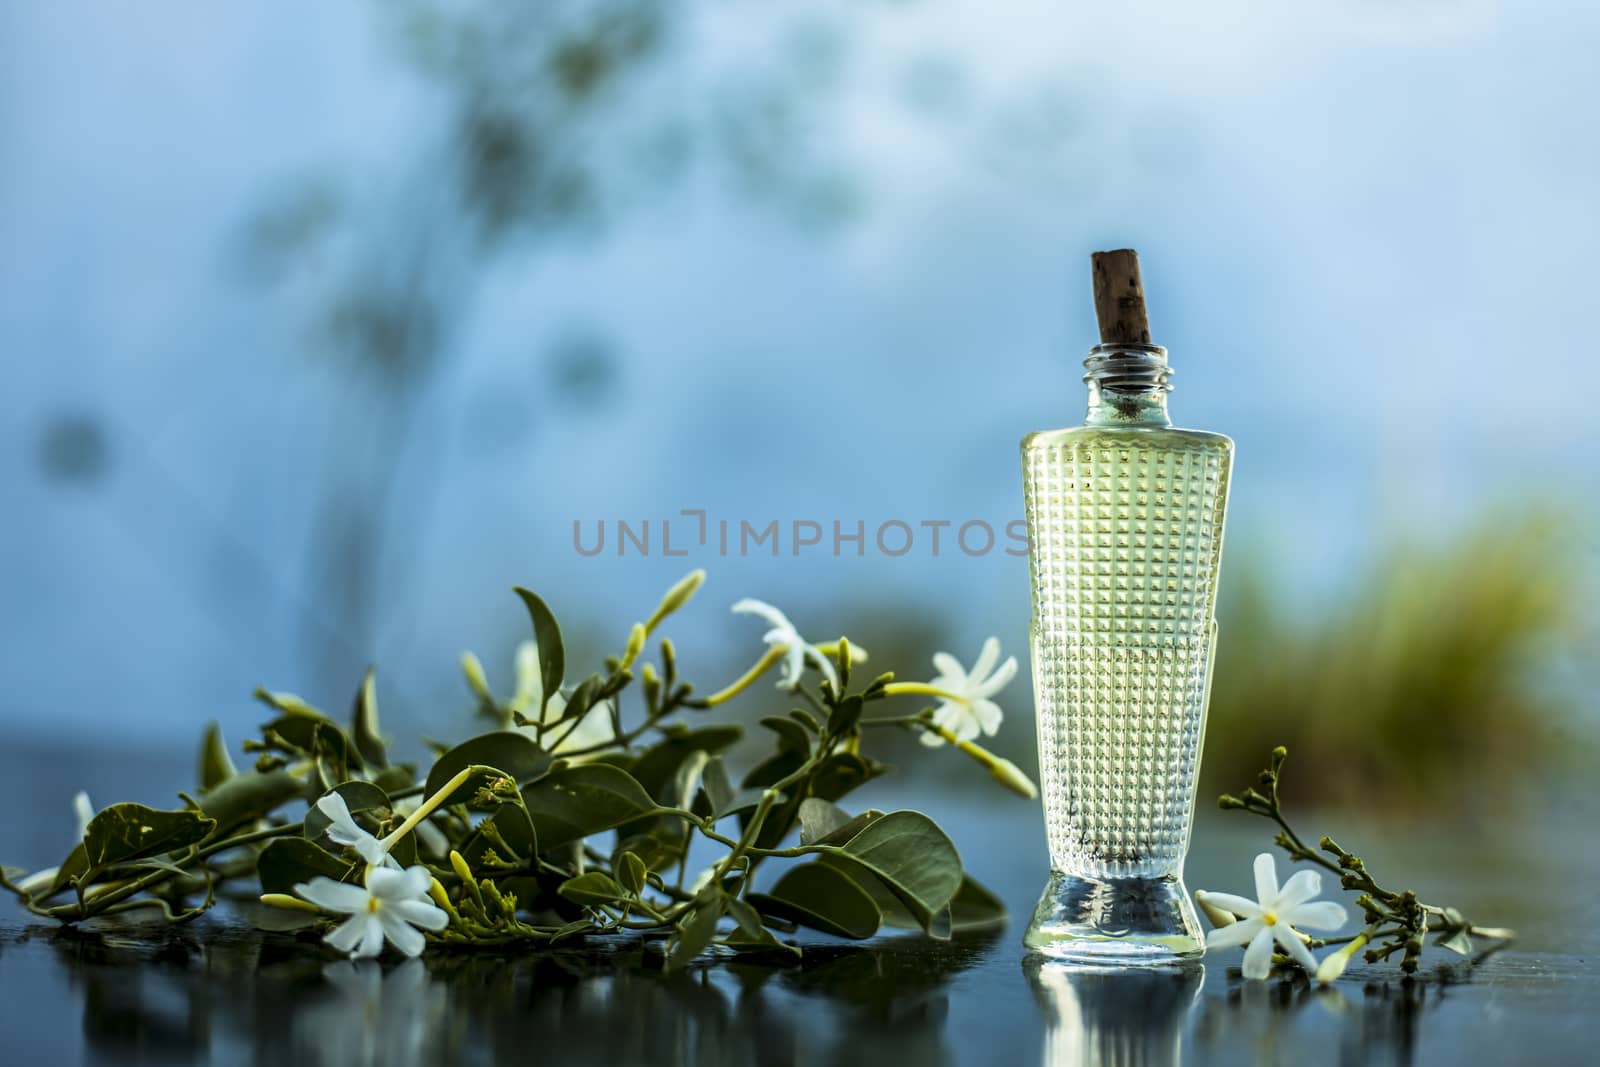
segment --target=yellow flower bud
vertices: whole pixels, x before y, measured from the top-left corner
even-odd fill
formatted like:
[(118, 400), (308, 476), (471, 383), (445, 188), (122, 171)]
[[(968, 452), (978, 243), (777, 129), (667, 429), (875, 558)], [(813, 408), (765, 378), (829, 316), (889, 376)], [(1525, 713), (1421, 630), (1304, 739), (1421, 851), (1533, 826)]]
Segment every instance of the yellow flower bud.
[(643, 625), (647, 634), (654, 631), (665, 618), (685, 605), (693, 596), (704, 582), (707, 573), (702, 569), (697, 569), (690, 572), (667, 592), (651, 616)]
[(461, 654), (460, 665), (464, 676), (475, 694), (482, 700), (491, 703), (495, 701), (489, 686), (481, 662), (474, 653), (467, 651)]
[(1034, 783), (1011, 760), (997, 757), (989, 765), (989, 769), (994, 778), (1006, 787), (1028, 799), (1036, 798), (1038, 791)]
[(631, 665), (643, 649), (648, 635), (647, 631), (643, 624), (635, 623), (630, 631), (628, 642), (623, 655), (620, 666), (625, 668)]
[(317, 913), (319, 909), (310, 903), (290, 895), (278, 893), (266, 893), (260, 895), (259, 899), (262, 904), (272, 907), (288, 910), (295, 910), (313, 913)]
[(1234, 924), (1237, 920), (1233, 914), (1210, 902), (1207, 894), (1203, 891), (1195, 891), (1195, 901), (1198, 908), (1214, 928), (1220, 928)]
[(1315, 975), (1317, 981), (1324, 984), (1332, 982), (1343, 974), (1354, 955), (1368, 942), (1370, 931), (1363, 931), (1344, 947), (1326, 957), (1320, 964)]

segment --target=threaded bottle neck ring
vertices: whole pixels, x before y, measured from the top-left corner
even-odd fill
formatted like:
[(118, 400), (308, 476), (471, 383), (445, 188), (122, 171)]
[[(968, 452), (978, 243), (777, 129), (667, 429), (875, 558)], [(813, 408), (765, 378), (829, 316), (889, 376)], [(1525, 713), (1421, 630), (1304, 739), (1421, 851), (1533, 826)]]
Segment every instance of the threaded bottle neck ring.
[(1166, 348), (1157, 345), (1138, 343), (1105, 343), (1093, 347), (1084, 362), (1085, 370), (1084, 381), (1095, 391), (1105, 394), (1132, 396), (1162, 396), (1171, 391), (1170, 379), (1172, 372), (1168, 364)]
[(1092, 348), (1084, 362), (1089, 404), (1087, 423), (1093, 425), (1155, 426), (1170, 425), (1166, 407), (1166, 396), (1171, 390), (1170, 380), (1172, 372), (1168, 365), (1166, 349), (1151, 343), (1102, 343)]

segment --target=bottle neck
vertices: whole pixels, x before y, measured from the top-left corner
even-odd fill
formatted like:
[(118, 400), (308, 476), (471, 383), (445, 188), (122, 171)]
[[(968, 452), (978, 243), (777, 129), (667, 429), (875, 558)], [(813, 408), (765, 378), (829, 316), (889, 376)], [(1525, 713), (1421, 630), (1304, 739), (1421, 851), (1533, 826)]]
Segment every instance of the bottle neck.
[(1166, 349), (1156, 345), (1135, 343), (1108, 343), (1094, 346), (1085, 362), (1084, 380), (1088, 387), (1088, 412), (1084, 425), (1126, 427), (1169, 427), (1171, 423), (1167, 409), (1167, 395), (1171, 388)]

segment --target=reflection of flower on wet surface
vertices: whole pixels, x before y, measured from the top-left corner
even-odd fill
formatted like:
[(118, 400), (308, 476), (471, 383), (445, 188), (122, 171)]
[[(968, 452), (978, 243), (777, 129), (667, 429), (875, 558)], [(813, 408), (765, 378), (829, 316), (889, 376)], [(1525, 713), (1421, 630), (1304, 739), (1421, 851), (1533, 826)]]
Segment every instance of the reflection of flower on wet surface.
[(298, 1050), (313, 1049), (313, 1063), (399, 1067), (415, 1064), (445, 1064), (453, 1061), (444, 1043), (451, 1036), (447, 1021), (448, 992), (445, 984), (433, 981), (421, 960), (414, 959), (387, 971), (376, 960), (340, 961), (326, 965), (321, 972), (327, 987), (312, 1007), (293, 1015)]
[(1415, 1048), (1423, 1012), (1443, 1002), (1441, 988), (1431, 982), (1372, 983), (1359, 988), (1302, 982), (1296, 975), (1295, 980), (1272, 983), (1238, 980), (1204, 998), (1193, 1028), (1194, 1047), (1207, 1061), (1292, 1063), (1331, 1062), (1364, 1064), (1410, 1062), (1404, 1051)]

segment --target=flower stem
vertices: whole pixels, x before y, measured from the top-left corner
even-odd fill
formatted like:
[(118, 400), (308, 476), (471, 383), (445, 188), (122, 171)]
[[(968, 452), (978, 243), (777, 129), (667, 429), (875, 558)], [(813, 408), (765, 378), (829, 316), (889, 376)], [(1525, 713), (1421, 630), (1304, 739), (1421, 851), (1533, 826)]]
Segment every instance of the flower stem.
[(913, 695), (930, 696), (964, 705), (968, 703), (965, 697), (924, 683), (912, 682), (892, 682), (883, 687), (883, 692), (887, 695)]
[(723, 689), (704, 698), (702, 702), (707, 707), (716, 706), (729, 700), (740, 693), (784, 658), (788, 651), (787, 646), (777, 645), (769, 647), (766, 653), (759, 659), (740, 677)]
[(381, 843), (385, 852), (392, 850), (396, 843), (436, 810), (443, 802), (450, 795), (470, 778), (474, 772), (474, 767), (467, 767), (455, 775), (431, 796), (426, 799), (403, 821), (401, 825), (383, 839)]
[[(65, 921), (75, 921), (103, 913), (113, 905), (140, 892), (154, 887), (182, 872), (162, 869), (116, 886), (98, 887), (104, 890), (77, 904), (30, 910)], [(222, 851), (274, 837), (303, 831), (299, 822), (255, 830), (202, 847), (180, 861), (179, 866), (196, 862)]]

